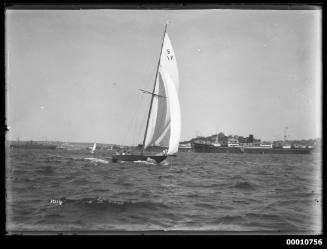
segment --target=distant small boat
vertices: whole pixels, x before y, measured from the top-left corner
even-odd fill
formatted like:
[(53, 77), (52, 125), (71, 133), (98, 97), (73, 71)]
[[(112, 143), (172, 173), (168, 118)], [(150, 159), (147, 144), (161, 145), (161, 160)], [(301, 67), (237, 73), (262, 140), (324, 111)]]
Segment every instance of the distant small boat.
[[(178, 151), (181, 129), (181, 117), (179, 100), (178, 96), (179, 82), (179, 78), (176, 60), (174, 51), (167, 33), (166, 32), (167, 24), (166, 24), (155, 78), (154, 86), (152, 92), (139, 89), (144, 93), (151, 94), (151, 98), (147, 121), (145, 131), (141, 152), (132, 154), (124, 153), (112, 155), (112, 162), (123, 161), (146, 161), (153, 160), (158, 163), (170, 156), (176, 155)], [(145, 149), (158, 144), (168, 147), (164, 151), (156, 155), (144, 154)]]
[(96, 144), (95, 142), (91, 150), (92, 155), (95, 151), (96, 149)]

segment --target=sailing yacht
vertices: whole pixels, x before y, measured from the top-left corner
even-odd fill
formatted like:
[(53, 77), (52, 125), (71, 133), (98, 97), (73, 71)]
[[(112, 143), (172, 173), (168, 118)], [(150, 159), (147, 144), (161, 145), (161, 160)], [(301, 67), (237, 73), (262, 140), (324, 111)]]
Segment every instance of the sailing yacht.
[[(157, 66), (153, 89), (152, 92), (139, 89), (144, 93), (150, 94), (151, 98), (145, 130), (141, 152), (138, 154), (120, 154), (112, 155), (112, 162), (123, 161), (145, 161), (151, 159), (159, 163), (169, 156), (177, 155), (181, 132), (181, 113), (178, 95), (179, 85), (179, 75), (174, 51), (168, 35), (166, 31), (168, 25), (166, 24), (162, 41), (160, 54)], [(146, 154), (146, 150), (149, 146), (158, 144), (169, 147), (168, 149), (158, 155)]]
[(95, 151), (96, 149), (96, 144), (95, 142), (91, 150), (92, 155)]
[(218, 147), (222, 146), (221, 145), (219, 142), (218, 135), (217, 133), (216, 139), (214, 144), (213, 142), (213, 146)]

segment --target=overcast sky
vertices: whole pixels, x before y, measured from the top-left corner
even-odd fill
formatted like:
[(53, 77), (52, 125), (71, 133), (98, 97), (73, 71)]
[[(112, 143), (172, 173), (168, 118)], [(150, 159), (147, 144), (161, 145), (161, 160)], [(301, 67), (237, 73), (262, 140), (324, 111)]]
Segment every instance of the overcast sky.
[(177, 60), (180, 78), (180, 100), (182, 116), (182, 141), (200, 135), (210, 135), (218, 132), (247, 136), (251, 134), (264, 140), (275, 140), (283, 138), (285, 127), (288, 127), (289, 139), (304, 139), (321, 137), (321, 34), (321, 15), (319, 10), (8, 10), (6, 14), (6, 90), (7, 124), (10, 128), (7, 139), (40, 139), (83, 142), (97, 142), (127, 144), (136, 144), (142, 142), (150, 99), (149, 95), (143, 94), (137, 89), (152, 90), (165, 22), (169, 20), (168, 31)]

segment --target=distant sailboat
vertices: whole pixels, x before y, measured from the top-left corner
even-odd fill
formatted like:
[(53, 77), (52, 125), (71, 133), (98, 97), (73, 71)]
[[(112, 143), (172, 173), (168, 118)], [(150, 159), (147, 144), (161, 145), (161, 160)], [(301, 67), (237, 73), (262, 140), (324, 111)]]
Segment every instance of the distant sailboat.
[(95, 151), (96, 149), (96, 144), (95, 142), (91, 150), (92, 155)]
[(219, 142), (219, 134), (217, 134), (216, 139), (214, 144), (213, 142), (213, 146), (218, 147), (222, 146), (221, 145)]
[[(112, 162), (123, 161), (143, 161), (152, 159), (159, 163), (165, 159), (169, 155), (177, 155), (181, 132), (181, 113), (178, 95), (179, 85), (179, 77), (175, 54), (166, 30), (167, 26), (166, 23), (159, 59), (157, 67), (154, 85), (152, 92), (141, 90), (144, 93), (151, 94), (151, 99), (141, 153), (130, 155), (126, 154), (114, 155), (112, 157)], [(168, 150), (159, 155), (145, 155), (144, 152), (149, 146), (158, 144), (168, 146)]]

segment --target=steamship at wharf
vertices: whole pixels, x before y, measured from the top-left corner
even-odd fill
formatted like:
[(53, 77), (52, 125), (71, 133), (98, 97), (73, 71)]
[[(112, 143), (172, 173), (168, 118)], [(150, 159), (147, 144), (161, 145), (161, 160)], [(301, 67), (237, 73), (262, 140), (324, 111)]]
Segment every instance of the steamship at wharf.
[(259, 140), (255, 141), (252, 134), (249, 136), (246, 143), (240, 143), (236, 137), (232, 137), (222, 143), (219, 143), (217, 134), (215, 142), (206, 141), (202, 139), (197, 139), (191, 143), (192, 147), (192, 151), (198, 153), (245, 153), (268, 154), (310, 154), (314, 148), (312, 146), (308, 146), (292, 144), (287, 142), (286, 140), (282, 142), (268, 143), (263, 143)]

